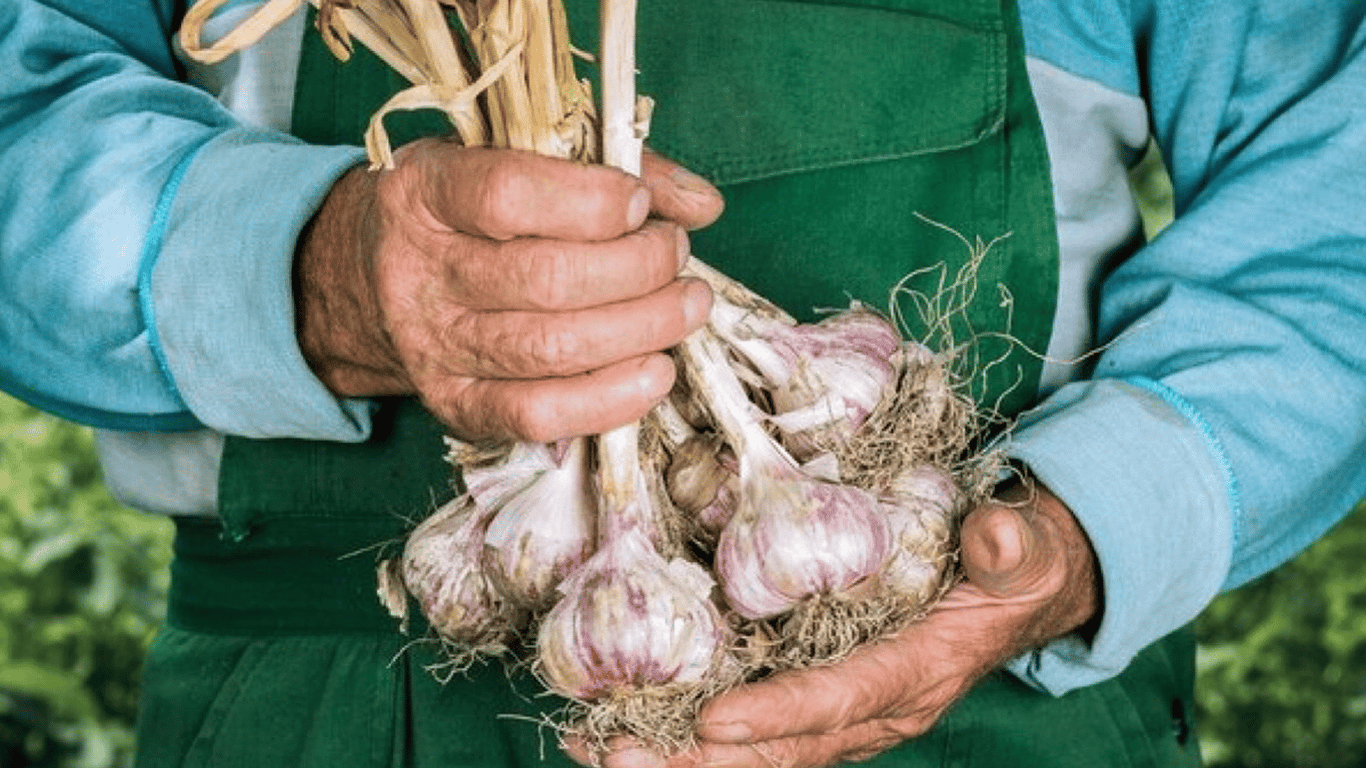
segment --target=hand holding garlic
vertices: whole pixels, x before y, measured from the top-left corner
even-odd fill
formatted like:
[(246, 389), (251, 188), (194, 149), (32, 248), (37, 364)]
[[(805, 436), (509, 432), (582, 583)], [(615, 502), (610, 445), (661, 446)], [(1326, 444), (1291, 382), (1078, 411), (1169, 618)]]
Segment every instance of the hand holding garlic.
[(868, 758), (928, 731), (949, 707), (988, 672), (1024, 650), (1079, 630), (1099, 608), (1100, 588), (1089, 542), (1066, 507), (1043, 486), (1014, 487), (1000, 500), (984, 504), (966, 518), (962, 533), (965, 580), (950, 591), (923, 621), (909, 625), (890, 638), (861, 647), (843, 661), (833, 665), (783, 673), (727, 692), (704, 707), (699, 718), (697, 747), (666, 759), (632, 742), (620, 741), (609, 755), (591, 755), (580, 745), (571, 745), (569, 754), (581, 763), (616, 768), (670, 767), (767, 768), (773, 765), (806, 768)]
[(675, 370), (663, 351), (704, 322), (711, 297), (703, 284), (677, 277), (689, 249), (684, 229), (705, 225), (719, 215), (722, 199), (706, 183), (657, 156), (649, 156), (641, 180), (612, 169), (506, 150), (466, 149), (447, 142), (423, 141), (397, 152), (395, 169), (379, 173), (355, 170), (337, 183), (301, 239), (295, 266), (298, 336), (304, 356), (325, 385), (341, 396), (416, 395), (461, 438), (511, 437), (540, 442), (599, 432), (640, 417), (670, 390)]

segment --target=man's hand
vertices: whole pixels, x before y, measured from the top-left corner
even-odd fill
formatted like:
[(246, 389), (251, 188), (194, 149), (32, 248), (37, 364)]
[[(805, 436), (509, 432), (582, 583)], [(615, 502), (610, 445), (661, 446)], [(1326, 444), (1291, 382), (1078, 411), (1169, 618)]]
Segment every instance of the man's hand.
[(580, 762), (614, 768), (642, 768), (652, 766), (726, 768), (805, 768), (868, 758), (929, 730), (945, 711), (981, 677), (1023, 651), (1077, 630), (1097, 613), (1100, 590), (1091, 546), (1066, 507), (1042, 485), (1014, 485), (999, 500), (978, 508), (966, 518), (962, 532), (962, 555), (966, 576), (925, 619), (907, 627), (892, 638), (860, 648), (845, 661), (826, 667), (785, 673), (729, 691), (706, 705), (699, 716), (697, 748), (667, 760), (624, 740), (608, 755), (590, 755), (581, 744), (569, 746), (570, 755)]
[(395, 170), (377, 173), (355, 168), (338, 182), (301, 238), (295, 265), (296, 324), (301, 350), (316, 374), (333, 392), (345, 396), (419, 395), (427, 407), (462, 438), (514, 438), (543, 442), (574, 435), (598, 433), (640, 417), (669, 392), (676, 371), (664, 351), (705, 322), (712, 297), (703, 282), (677, 278), (689, 251), (685, 229), (707, 225), (721, 213), (721, 196), (701, 179), (656, 156), (647, 155), (641, 179), (604, 166), (591, 166), (508, 150), (466, 149), (441, 141), (421, 141), (397, 152)]

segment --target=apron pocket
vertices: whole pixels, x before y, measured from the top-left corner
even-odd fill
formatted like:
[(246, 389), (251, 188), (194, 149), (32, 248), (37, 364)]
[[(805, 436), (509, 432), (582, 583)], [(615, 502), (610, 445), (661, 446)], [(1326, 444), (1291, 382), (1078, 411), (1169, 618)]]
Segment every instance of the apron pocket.
[[(669, 95), (655, 108), (650, 144), (721, 185), (880, 160), (889, 160), (971, 146), (1001, 129), (1006, 108), (1006, 36), (998, 2), (988, 4), (997, 16), (968, 12), (963, 20), (887, 7), (907, 4), (893, 2), (821, 3), (784, 0), (694, 0), (688, 3), (646, 5), (640, 16), (641, 61), (640, 92)], [(706, 42), (678, 47), (670, 43), (681, 38)]]
[(398, 677), (390, 664), (400, 645), (396, 639), (378, 635), (348, 634), (274, 638), (198, 635), (167, 627), (149, 659), (142, 722), (156, 726), (140, 730), (138, 768), (261, 768), (265, 766), (292, 766), (296, 768), (332, 768), (339, 765), (380, 768), (389, 765), (394, 749), (395, 706)]

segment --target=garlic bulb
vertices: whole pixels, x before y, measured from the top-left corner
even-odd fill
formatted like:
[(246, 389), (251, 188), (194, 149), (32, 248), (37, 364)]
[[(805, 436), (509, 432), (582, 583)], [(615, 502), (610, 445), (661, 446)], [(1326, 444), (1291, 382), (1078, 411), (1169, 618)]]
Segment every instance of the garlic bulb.
[(720, 534), (714, 564), (729, 605), (742, 616), (752, 619), (771, 618), (787, 611), (811, 596), (846, 594), (881, 571), (891, 554), (891, 534), (875, 498), (861, 489), (827, 482), (786, 476), (759, 468), (747, 477), (742, 463), (742, 494), (739, 509)]
[(623, 691), (675, 684), (703, 683), (714, 672), (729, 633), (709, 595), (714, 583), (701, 567), (681, 559), (664, 560), (640, 528), (630, 528), (606, 544), (560, 587), (564, 596), (547, 615), (539, 630), (537, 672), (549, 688), (562, 695), (583, 701), (597, 700)]
[(719, 537), (714, 566), (729, 605), (740, 615), (750, 619), (768, 618), (783, 613), (810, 597), (842, 594), (879, 573), (891, 553), (890, 534), (876, 498), (858, 488), (814, 478), (804, 473), (789, 454), (763, 430), (737, 378), (726, 365), (725, 356), (716, 340), (702, 331), (686, 339), (683, 346), (694, 387), (707, 394), (707, 404), (738, 455), (741, 493), (738, 507)]
[(721, 437), (713, 433), (697, 433), (679, 446), (668, 467), (665, 479), (669, 497), (685, 516), (691, 515), (702, 531), (714, 535), (719, 532), (732, 515), (738, 498), (739, 486), (738, 465), (733, 453), (725, 446)]
[(423, 614), (438, 633), (448, 639), (460, 641), (481, 639), (495, 623), (501, 621), (508, 607), (495, 595), (480, 566), (484, 534), (493, 510), (480, 508), (468, 495), (463, 495), (442, 506), (412, 532), (405, 547), (402, 566), (403, 583), (419, 602)]
[(901, 472), (892, 479), (888, 493), (895, 501), (908, 505), (926, 505), (945, 521), (944, 528), (948, 527), (947, 522), (955, 512), (962, 496), (960, 489), (948, 472), (932, 464), (914, 465)]
[(584, 438), (574, 438), (552, 446), (528, 444), (522, 447), (542, 468), (519, 490), (503, 498), (484, 535), (483, 565), (489, 579), (501, 595), (512, 603), (534, 609), (549, 604), (560, 581), (589, 557), (595, 542), (595, 502), (589, 463), (588, 441)]
[(886, 586), (920, 604), (930, 601), (940, 588), (951, 545), (951, 524), (962, 494), (948, 472), (929, 464), (923, 464), (907, 470), (894, 479), (889, 499), (883, 505), (893, 536), (894, 550), (881, 579)]
[(714, 582), (699, 565), (677, 558), (667, 558), (660, 552), (680, 549), (668, 527), (672, 514), (654, 458), (642, 456), (640, 425), (628, 425), (601, 435), (597, 441), (597, 497), (598, 551), (560, 586), (561, 598), (546, 616), (539, 629), (537, 669), (549, 688), (581, 702), (637, 693), (645, 689), (674, 684), (696, 684), (708, 679), (722, 655), (727, 630), (710, 595)]
[(719, 301), (713, 305), (712, 318), (718, 335), (755, 367), (771, 397), (774, 413), (770, 420), (781, 431), (785, 447), (803, 461), (842, 442), (852, 435), (885, 398), (894, 392), (900, 368), (902, 342), (898, 331), (883, 317), (856, 302), (852, 306), (813, 325), (788, 325)]

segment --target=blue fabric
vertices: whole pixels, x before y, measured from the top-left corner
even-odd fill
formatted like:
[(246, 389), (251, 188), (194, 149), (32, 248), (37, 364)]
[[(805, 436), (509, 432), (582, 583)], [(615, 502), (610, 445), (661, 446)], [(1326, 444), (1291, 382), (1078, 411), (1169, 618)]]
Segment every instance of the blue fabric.
[(168, 41), (173, 2), (83, 3), (18, 1), (0, 4), (0, 181), (0, 293), (0, 389), (67, 418), (110, 429), (181, 430), (206, 425), (224, 432), (261, 437), (292, 436), (336, 440), (362, 440), (369, 430), (368, 402), (336, 400), (312, 375), (294, 343), (290, 270), (295, 239), (338, 175), (363, 158), (358, 148), (308, 147), (283, 134), (244, 127), (209, 94), (177, 81), (177, 66)]
[(1104, 1), (1023, 0), (1029, 52), (1077, 75), (1144, 98), (1173, 178), (1177, 218), (1173, 225), (1113, 271), (1100, 289), (1099, 340), (1110, 344), (1096, 364), (1095, 382), (1071, 385), (1044, 404), (1016, 434), (1010, 449), (1072, 508), (1095, 544), (1104, 574), (1106, 607), (1100, 631), (1090, 648), (1069, 640), (1018, 661), (1014, 669), (1035, 684), (1058, 693), (1114, 674), (1144, 645), (1190, 620), (1217, 591), (1238, 586), (1287, 560), (1345, 515), (1366, 493), (1366, 216), (1366, 187), (1360, 172), (1366, 148), (1366, 32), (1361, 4), (1312, 2)]

